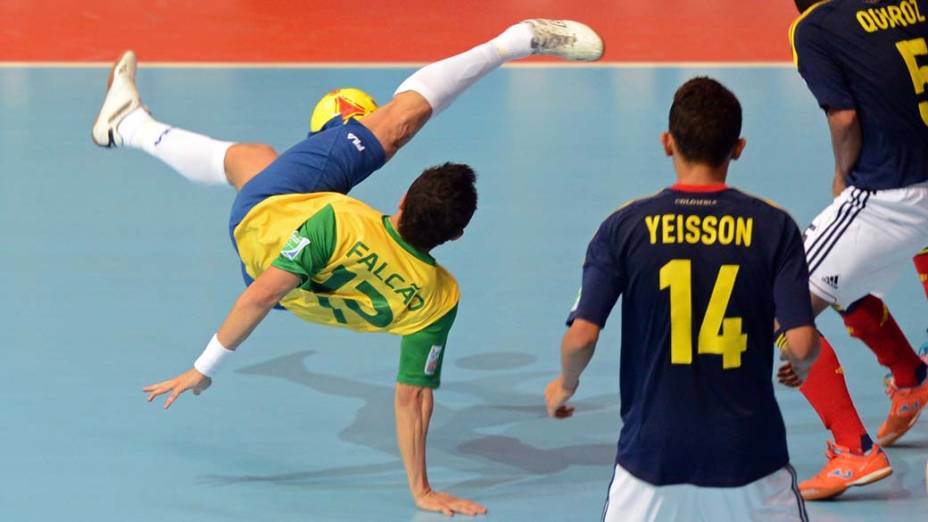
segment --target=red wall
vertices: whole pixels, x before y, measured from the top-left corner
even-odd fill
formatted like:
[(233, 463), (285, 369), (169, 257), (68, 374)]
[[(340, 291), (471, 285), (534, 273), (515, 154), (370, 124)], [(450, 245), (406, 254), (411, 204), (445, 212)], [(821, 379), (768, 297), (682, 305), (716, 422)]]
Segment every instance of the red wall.
[(430, 61), (492, 37), (514, 21), (530, 17), (568, 17), (587, 22), (605, 36), (607, 61), (789, 61), (787, 27), (796, 14), (792, 0), (451, 0), (368, 1), (363, 2), (302, 0), (0, 0), (0, 61), (110, 61), (124, 48), (134, 48), (145, 61), (299, 62), (413, 62)]

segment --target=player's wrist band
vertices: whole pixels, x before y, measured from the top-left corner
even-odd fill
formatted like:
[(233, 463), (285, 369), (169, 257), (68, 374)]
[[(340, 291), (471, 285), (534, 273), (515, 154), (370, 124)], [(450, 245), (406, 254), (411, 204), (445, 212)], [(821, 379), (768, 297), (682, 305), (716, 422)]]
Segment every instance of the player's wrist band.
[(213, 376), (221, 364), (233, 351), (227, 349), (220, 343), (216, 334), (214, 334), (203, 352), (197, 359), (194, 364), (194, 368), (203, 375), (209, 377)]

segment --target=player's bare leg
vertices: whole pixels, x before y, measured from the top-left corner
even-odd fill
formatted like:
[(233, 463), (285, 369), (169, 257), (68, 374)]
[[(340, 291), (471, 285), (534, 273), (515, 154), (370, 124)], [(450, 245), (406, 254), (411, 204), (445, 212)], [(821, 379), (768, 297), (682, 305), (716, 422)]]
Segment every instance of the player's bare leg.
[[(388, 160), (423, 127), (430, 117), (447, 107), (458, 95), (485, 75), (508, 61), (536, 54), (559, 56), (569, 60), (596, 60), (602, 55), (603, 45), (598, 35), (584, 24), (563, 20), (530, 19), (512, 26), (497, 37), (468, 51), (425, 67), (411, 76), (399, 87), (393, 100), (366, 118), (365, 123), (382, 144)], [(116, 63), (110, 76), (107, 95), (92, 131), (93, 142), (104, 147), (128, 147), (140, 149), (162, 160), (187, 179), (204, 184), (230, 184), (239, 189), (277, 157), (269, 146), (261, 144), (235, 144), (170, 126), (155, 120), (142, 104), (135, 82), (137, 61), (133, 51), (126, 51)]]
[(93, 142), (104, 147), (127, 147), (140, 149), (163, 161), (187, 179), (205, 185), (231, 185), (238, 189), (268, 165), (278, 155), (270, 146), (262, 144), (238, 144), (214, 139), (204, 135), (169, 126), (154, 119), (142, 102), (135, 82), (137, 60), (133, 51), (126, 51), (115, 64), (109, 78), (107, 94), (92, 130)]
[(549, 55), (575, 61), (594, 61), (602, 57), (603, 41), (591, 28), (579, 22), (564, 20), (530, 19), (511, 26), (495, 38), (460, 54), (425, 66), (405, 80), (396, 90), (394, 99), (364, 119), (364, 123), (380, 141), (388, 160), (423, 127), (430, 117), (438, 114), (452, 103), (454, 99), (484, 76), (507, 62), (533, 55)]
[(251, 143), (236, 143), (227, 150), (224, 159), (224, 167), (226, 179), (238, 191), (256, 175), (265, 169), (279, 155), (270, 145)]
[(411, 91), (396, 94), (392, 101), (368, 115), (363, 121), (363, 125), (373, 133), (383, 147), (387, 158), (391, 158), (400, 148), (410, 141), (425, 124), (432, 115), (432, 108), (426, 99), (418, 93)]

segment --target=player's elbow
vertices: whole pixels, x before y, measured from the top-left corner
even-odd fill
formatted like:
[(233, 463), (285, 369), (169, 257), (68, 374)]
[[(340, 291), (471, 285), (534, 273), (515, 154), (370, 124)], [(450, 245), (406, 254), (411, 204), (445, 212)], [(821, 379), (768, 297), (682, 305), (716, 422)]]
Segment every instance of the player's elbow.
[(842, 109), (838, 110), (834, 109), (828, 109), (827, 116), (829, 124), (833, 130), (842, 131), (855, 128), (859, 125), (858, 115), (856, 109)]
[(817, 330), (811, 326), (805, 326), (798, 328), (792, 329), (786, 332), (787, 340), (790, 353), (795, 359), (805, 362), (812, 362), (817, 358), (820, 347), (820, 340)]
[(601, 329), (599, 325), (583, 319), (577, 318), (566, 333), (563, 347), (578, 351), (586, 350), (596, 345)]

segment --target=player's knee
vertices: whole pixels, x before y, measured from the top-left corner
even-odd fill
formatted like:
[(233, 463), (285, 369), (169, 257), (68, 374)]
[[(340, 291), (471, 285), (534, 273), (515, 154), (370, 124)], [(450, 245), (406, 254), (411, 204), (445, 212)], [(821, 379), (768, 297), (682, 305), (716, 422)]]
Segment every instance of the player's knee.
[(269, 145), (256, 143), (238, 143), (229, 148), (224, 159), (224, 166), (227, 177), (232, 185), (238, 189), (246, 183), (258, 173), (265, 169), (268, 165), (276, 159), (277, 155), (276, 151)]
[(276, 158), (277, 154), (275, 150), (269, 145), (258, 143), (237, 143), (230, 147), (226, 154), (226, 165), (244, 162), (252, 163), (258, 161)]
[(415, 92), (409, 91), (398, 94), (393, 100), (365, 118), (364, 124), (377, 138), (386, 151), (394, 152), (407, 143), (425, 123), (432, 114), (431, 106), (422, 96)]

